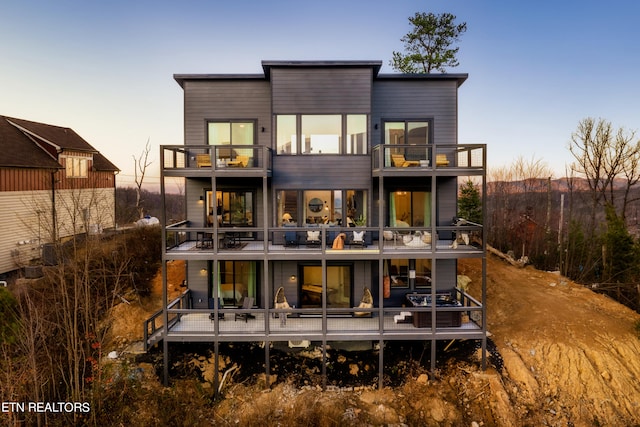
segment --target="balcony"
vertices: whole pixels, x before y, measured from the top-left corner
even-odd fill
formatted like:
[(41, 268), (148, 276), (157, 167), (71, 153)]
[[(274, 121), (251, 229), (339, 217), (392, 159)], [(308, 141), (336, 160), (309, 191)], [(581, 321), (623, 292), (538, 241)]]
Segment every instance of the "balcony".
[[(231, 307), (208, 309), (193, 309), (185, 302), (189, 300), (188, 291), (167, 306), (169, 323), (168, 339), (176, 341), (206, 341), (216, 337), (223, 341), (251, 341), (268, 337), (272, 340), (352, 340), (401, 339), (424, 339), (429, 334), (441, 339), (477, 339), (482, 337), (483, 304), (457, 287), (452, 294), (457, 304), (450, 306), (437, 306), (435, 311), (429, 306), (397, 307), (388, 306), (367, 308), (312, 308), (308, 309), (292, 308), (282, 309), (254, 307), (250, 309)], [(163, 331), (161, 310), (145, 321), (145, 344), (152, 345), (157, 342)], [(252, 314), (246, 320), (237, 318), (243, 313)], [(431, 320), (430, 322), (414, 321), (418, 318)], [(459, 319), (453, 324), (447, 318)], [(268, 300), (273, 301), (273, 297), (269, 295)]]
[(396, 145), (382, 144), (374, 147), (372, 151), (372, 166), (374, 177), (382, 174), (386, 176), (400, 176), (423, 175), (432, 173), (458, 175), (470, 175), (481, 174), (486, 166), (486, 146), (481, 144), (429, 145)]
[(187, 145), (168, 146), (161, 146), (161, 162), (165, 176), (208, 176), (214, 174), (221, 176), (262, 176), (271, 174), (272, 162), (272, 149), (263, 146), (231, 145), (216, 146), (206, 145)]
[[(416, 256), (416, 252), (420, 252), (425, 256), (449, 257), (454, 258), (462, 255), (475, 256), (483, 253), (483, 229), (481, 225), (468, 222), (459, 225), (428, 227), (385, 227), (380, 238), (380, 228), (368, 227), (274, 227), (268, 229), (266, 235), (262, 227), (192, 227), (189, 221), (183, 221), (166, 227), (166, 252), (171, 257), (189, 259), (208, 259), (215, 254), (223, 254), (239, 258), (253, 258), (267, 256), (271, 259), (286, 259), (290, 257), (316, 259), (320, 255), (338, 259), (356, 258), (361, 259), (376, 259), (380, 256), (405, 254), (409, 256)], [(342, 245), (333, 243), (337, 238), (342, 239)]]

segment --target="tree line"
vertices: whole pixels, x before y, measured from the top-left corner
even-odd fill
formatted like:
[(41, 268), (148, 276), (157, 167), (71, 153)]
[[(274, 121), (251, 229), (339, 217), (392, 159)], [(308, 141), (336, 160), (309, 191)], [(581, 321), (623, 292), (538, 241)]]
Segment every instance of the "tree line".
[[(485, 208), (488, 243), (503, 252), (512, 254), (515, 259), (525, 259), (539, 269), (560, 271), (563, 275), (614, 297), (637, 311), (640, 307), (638, 285), (640, 274), (640, 246), (638, 230), (637, 202), (640, 198), (640, 142), (635, 139), (635, 133), (622, 128), (616, 129), (605, 119), (586, 118), (580, 121), (568, 147), (575, 161), (568, 165), (565, 178), (553, 179), (552, 172), (542, 160), (517, 158), (511, 165), (495, 169), (489, 172)], [(465, 184), (460, 188), (460, 204), (464, 207), (469, 201), (468, 185), (465, 194)]]

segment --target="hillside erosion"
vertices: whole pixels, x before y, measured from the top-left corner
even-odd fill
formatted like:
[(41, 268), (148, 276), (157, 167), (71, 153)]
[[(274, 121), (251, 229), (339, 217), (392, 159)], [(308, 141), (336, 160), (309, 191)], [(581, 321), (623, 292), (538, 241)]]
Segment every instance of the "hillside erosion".
[[(504, 362), (501, 382), (512, 406), (511, 411), (516, 419), (526, 420), (541, 414), (549, 413), (554, 415), (554, 419), (575, 423), (604, 423), (608, 425), (632, 425), (640, 422), (640, 341), (635, 330), (635, 324), (640, 318), (638, 314), (605, 296), (595, 293), (556, 274), (536, 270), (530, 266), (520, 270), (491, 255), (488, 259), (487, 294), (488, 328)], [(479, 264), (464, 260), (461, 265), (463, 272), (473, 278), (471, 293), (479, 295)], [(499, 402), (498, 395), (494, 390), (493, 402)]]

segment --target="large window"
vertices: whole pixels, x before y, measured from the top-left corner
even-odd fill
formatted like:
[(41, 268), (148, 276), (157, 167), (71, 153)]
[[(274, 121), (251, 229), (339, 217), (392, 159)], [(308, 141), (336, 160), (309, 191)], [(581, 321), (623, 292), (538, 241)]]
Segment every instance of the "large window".
[(431, 225), (431, 193), (423, 191), (396, 191), (390, 193), (389, 200), (389, 226), (394, 227), (427, 227)]
[(401, 145), (405, 144), (410, 145), (424, 145), (429, 144), (431, 140), (430, 135), (430, 121), (388, 121), (384, 123), (384, 143), (387, 144)]
[(223, 227), (242, 226), (250, 227), (254, 225), (255, 221), (254, 214), (254, 207), (253, 192), (249, 191), (217, 191), (214, 199), (211, 191), (207, 191), (206, 201), (207, 209), (207, 221), (209, 226), (213, 225), (214, 215), (217, 217), (218, 225)]
[[(326, 270), (327, 290), (327, 308), (348, 308), (352, 307), (352, 289), (353, 265), (328, 265)], [(318, 308), (322, 307), (322, 267), (318, 265), (305, 265), (301, 267), (300, 278), (300, 298), (301, 308)]]
[[(218, 288), (219, 296), (222, 298), (225, 305), (239, 306), (244, 297), (252, 297), (256, 300), (256, 296), (257, 283), (259, 283), (259, 274), (260, 270), (257, 263), (253, 261), (220, 261), (218, 264)], [(210, 295), (213, 296), (213, 289), (210, 287), (211, 291)]]
[(391, 288), (402, 288), (409, 289), (426, 288), (430, 286), (431, 280), (432, 261), (429, 259), (391, 259), (385, 261), (385, 275), (389, 275)]
[(299, 153), (310, 155), (339, 154), (366, 154), (368, 142), (367, 137), (367, 114), (303, 115), (276, 115), (276, 148), (278, 154), (295, 154)]
[(278, 115), (276, 119), (277, 139), (277, 154), (296, 154), (297, 152), (296, 115)]
[(225, 121), (221, 122), (208, 122), (208, 145), (253, 145), (255, 138), (255, 127), (253, 121)]
[(366, 191), (354, 190), (281, 190), (276, 193), (276, 202), (277, 206), (276, 217), (276, 222), (283, 225), (318, 224), (323, 224), (339, 226), (345, 226), (367, 225), (367, 204)]

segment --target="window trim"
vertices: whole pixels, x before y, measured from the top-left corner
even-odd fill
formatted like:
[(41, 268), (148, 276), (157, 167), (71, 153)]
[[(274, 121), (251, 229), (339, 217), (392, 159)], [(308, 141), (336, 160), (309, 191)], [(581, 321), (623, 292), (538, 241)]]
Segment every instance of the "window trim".
[(66, 155), (65, 158), (65, 173), (66, 178), (80, 178), (84, 179), (88, 178), (89, 174), (89, 170), (90, 166), (89, 163), (91, 159), (88, 157), (73, 155)]

